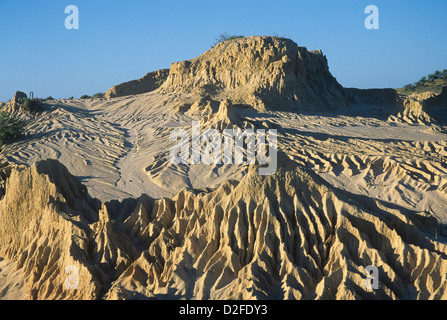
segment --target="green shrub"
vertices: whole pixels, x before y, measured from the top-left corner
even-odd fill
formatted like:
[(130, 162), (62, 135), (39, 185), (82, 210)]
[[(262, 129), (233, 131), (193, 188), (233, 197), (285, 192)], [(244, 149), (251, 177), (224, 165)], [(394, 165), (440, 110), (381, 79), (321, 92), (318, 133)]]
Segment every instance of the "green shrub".
[(94, 95), (93, 96), (94, 99), (103, 98), (105, 94), (103, 93), (97, 93)]
[(407, 84), (409, 85), (404, 86), (404, 89), (410, 91), (412, 91), (416, 89), (416, 86), (412, 84)]
[(442, 71), (437, 70), (433, 73), (423, 77), (418, 81), (414, 83), (406, 85), (401, 89), (398, 89), (398, 93), (407, 95), (414, 93), (419, 93), (427, 91), (431, 91), (435, 92), (440, 93), (442, 89), (442, 87), (446, 86), (447, 76), (447, 68)]
[(81, 99), (91, 99), (92, 97), (88, 95), (84, 95), (79, 98)]
[(31, 112), (36, 112), (41, 111), (42, 104), (42, 100), (37, 98), (33, 98), (35, 99), (26, 99), (23, 104), (22, 106), (24, 110)]
[(0, 146), (4, 144), (18, 139), (24, 134), (25, 130), (25, 123), (21, 120), (20, 120), (13, 116), (5, 112), (0, 112)]

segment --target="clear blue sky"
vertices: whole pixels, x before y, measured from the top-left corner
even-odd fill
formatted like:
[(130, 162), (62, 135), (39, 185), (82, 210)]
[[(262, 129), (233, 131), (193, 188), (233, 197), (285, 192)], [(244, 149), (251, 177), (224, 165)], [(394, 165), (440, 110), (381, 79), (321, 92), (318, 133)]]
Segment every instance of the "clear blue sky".
[[(400, 87), (438, 69), (447, 69), (447, 0), (305, 0), (278, 0), (274, 1), (254, 0), (221, 1), (211, 0), (165, 0), (161, 1), (141, 0), (111, 0), (0, 0), (0, 101), (8, 101), (16, 90), (33, 91), (37, 97), (51, 96), (59, 98), (104, 92), (112, 85), (138, 78), (151, 71), (169, 67), (170, 63), (193, 58), (208, 50), (220, 33), (251, 35), (278, 35), (290, 38), (309, 49), (322, 49), (328, 58), (331, 72), (343, 86), (363, 88), (382, 87)], [(380, 30), (368, 30), (364, 27), (365, 7), (372, 4), (380, 9)], [(66, 5), (77, 5), (80, 12), (80, 30), (66, 30), (64, 24), (66, 16), (64, 12)]]

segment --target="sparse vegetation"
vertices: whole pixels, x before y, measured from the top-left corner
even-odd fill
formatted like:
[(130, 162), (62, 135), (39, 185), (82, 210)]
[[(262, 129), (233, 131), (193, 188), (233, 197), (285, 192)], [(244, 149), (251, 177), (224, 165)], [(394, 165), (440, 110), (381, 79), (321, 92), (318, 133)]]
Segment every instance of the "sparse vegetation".
[(97, 94), (93, 95), (93, 98), (96, 99), (103, 98), (105, 94), (103, 93), (95, 93)]
[(105, 94), (103, 93), (97, 93), (92, 96), (88, 95), (83, 95), (79, 98), (82, 99), (98, 99), (103, 98)]
[(0, 146), (4, 144), (18, 139), (24, 134), (25, 130), (25, 123), (21, 120), (5, 112), (0, 112)]
[(428, 91), (433, 91), (431, 92), (439, 93), (442, 91), (442, 87), (447, 86), (447, 68), (442, 71), (437, 70), (433, 73), (423, 77), (418, 81), (414, 83), (405, 85), (403, 88), (397, 90), (399, 94), (408, 95), (415, 93), (420, 93)]
[(237, 39), (244, 38), (246, 37), (242, 35), (228, 35), (227, 33), (223, 33), (219, 35), (219, 36), (216, 40), (215, 45), (214, 43), (213, 47), (222, 42), (224, 42)]
[(25, 100), (22, 106), (23, 109), (29, 112), (37, 112), (41, 110), (42, 104), (42, 99), (35, 98), (33, 99), (25, 99)]

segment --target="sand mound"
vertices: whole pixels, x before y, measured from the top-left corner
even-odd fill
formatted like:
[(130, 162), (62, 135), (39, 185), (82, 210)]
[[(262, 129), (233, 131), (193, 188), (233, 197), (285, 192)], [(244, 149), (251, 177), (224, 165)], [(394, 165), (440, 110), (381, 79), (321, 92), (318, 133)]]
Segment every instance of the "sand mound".
[(178, 93), (203, 92), (216, 96), (218, 100), (223, 100), (227, 97), (236, 104), (248, 104), (262, 110), (268, 107), (275, 109), (291, 106), (309, 107), (314, 110), (341, 107), (346, 107), (347, 103), (345, 91), (330, 73), (326, 58), (321, 51), (309, 51), (288, 39), (271, 37), (249, 37), (221, 43), (197, 58), (172, 64), (167, 79), (160, 88), (163, 93), (174, 92)]
[(395, 121), (401, 121), (409, 123), (421, 123), (425, 124), (428, 123), (443, 124), (447, 123), (447, 87), (444, 87), (441, 93), (425, 92), (424, 93), (411, 95), (407, 97), (401, 97), (398, 104), (399, 108), (397, 115), (390, 116), (390, 120)]
[(2, 111), (4, 111), (10, 113), (15, 113), (19, 112), (23, 108), (21, 108), (26, 99), (28, 98), (26, 94), (20, 91), (17, 91), (12, 99), (7, 103), (6, 104)]
[[(85, 187), (69, 174), (65, 167), (55, 161), (44, 161), (26, 169), (13, 169), (7, 181), (5, 197), (0, 202), (0, 246), (2, 256), (17, 262), (17, 267), (24, 275), (28, 297), (35, 299), (159, 298), (236, 299), (315, 299), (400, 298), (445, 299), (447, 295), (447, 240), (438, 234), (440, 226), (434, 217), (345, 192), (331, 187), (314, 174), (305, 173), (292, 161), (282, 159), (283, 165), (274, 176), (259, 176), (254, 166), (240, 182), (227, 182), (211, 193), (184, 190), (171, 199), (155, 200), (145, 195), (136, 200), (116, 201), (103, 205), (89, 197)], [(380, 288), (374, 291), (365, 289), (365, 268), (372, 264), (379, 268)], [(79, 273), (79, 290), (66, 289), (66, 266), (75, 266)]]
[(153, 91), (159, 88), (166, 79), (168, 75), (169, 71), (168, 69), (161, 69), (147, 74), (143, 77), (137, 80), (127, 82), (114, 86), (108, 90), (105, 94), (104, 98), (110, 98), (126, 96), (145, 93)]
[(432, 123), (434, 120), (425, 110), (424, 100), (427, 95), (423, 94), (421, 95), (406, 97), (401, 99), (399, 104), (400, 108), (397, 115), (390, 116), (389, 120), (394, 121), (403, 121), (403, 122), (415, 124), (415, 123), (428, 124)]
[(229, 100), (225, 100), (220, 103), (218, 111), (215, 113), (210, 114), (202, 118), (201, 125), (205, 128), (211, 128), (220, 130), (222, 132), (226, 129), (231, 129), (239, 127), (239, 128), (244, 127), (243, 119), (237, 112)]

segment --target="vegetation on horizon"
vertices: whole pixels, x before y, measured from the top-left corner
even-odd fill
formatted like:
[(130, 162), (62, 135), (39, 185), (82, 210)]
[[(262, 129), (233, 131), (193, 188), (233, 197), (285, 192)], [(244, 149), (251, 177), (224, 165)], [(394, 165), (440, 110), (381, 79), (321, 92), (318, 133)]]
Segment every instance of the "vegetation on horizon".
[(212, 48), (216, 46), (218, 44), (222, 42), (231, 41), (229, 40), (234, 40), (242, 38), (246, 38), (245, 37), (244, 35), (229, 35), (226, 33), (221, 33), (212, 47)]
[(6, 143), (11, 142), (20, 138), (24, 134), (25, 130), (25, 123), (21, 120), (12, 115), (5, 112), (0, 112), (0, 146)]
[(105, 94), (103, 93), (97, 93), (93, 95), (92, 98), (97, 99), (103, 98)]
[(437, 93), (441, 92), (443, 87), (447, 85), (447, 68), (442, 71), (437, 70), (433, 73), (423, 77), (418, 81), (414, 83), (405, 85), (403, 88), (397, 90), (399, 94), (409, 95), (415, 93), (420, 93), (430, 91)]
[(88, 95), (84, 95), (79, 98), (81, 99), (98, 99), (103, 98), (105, 94), (103, 93), (97, 93), (92, 96)]

